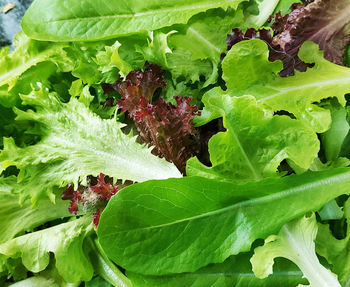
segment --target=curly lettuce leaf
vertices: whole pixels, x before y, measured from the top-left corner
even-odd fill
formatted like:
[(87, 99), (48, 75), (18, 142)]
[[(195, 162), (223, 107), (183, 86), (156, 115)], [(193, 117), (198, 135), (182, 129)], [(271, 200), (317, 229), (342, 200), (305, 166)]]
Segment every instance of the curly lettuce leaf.
[(281, 61), (269, 62), (268, 59), (269, 54), (267, 45), (261, 40), (256, 39), (241, 42), (233, 46), (224, 59), (222, 64), (223, 74), (229, 93), (233, 96), (252, 95), (256, 98), (258, 103), (262, 104), (274, 111), (286, 111), (292, 114), (298, 119), (309, 125), (317, 132), (324, 132), (329, 128), (331, 121), (330, 112), (321, 108), (315, 104), (323, 99), (330, 97), (334, 97), (338, 99), (339, 103), (344, 106), (345, 102), (344, 95), (350, 91), (350, 69), (331, 63), (323, 58), (323, 53), (319, 50), (316, 44), (309, 42), (304, 43), (300, 50), (299, 55), (301, 59), (309, 63), (315, 63), (314, 67), (309, 69), (305, 72), (296, 72), (295, 76), (287, 77), (280, 77), (278, 74), (282, 67)]
[[(176, 72), (180, 65), (184, 65), (182, 74), (186, 77), (190, 78), (192, 82), (198, 81), (201, 75), (206, 77), (203, 87), (216, 83), (221, 56), (226, 49), (225, 40), (232, 27), (244, 25), (244, 18), (242, 9), (232, 10), (232, 9), (225, 11), (221, 9), (217, 9), (208, 11), (192, 17), (187, 24), (179, 28), (179, 32), (174, 34), (169, 37), (169, 45), (174, 52), (167, 55), (169, 62), (169, 70), (176, 76), (182, 75)], [(195, 71), (195, 67), (203, 67), (202, 70)], [(185, 64), (192, 61), (192, 67)], [(205, 62), (208, 70), (204, 69)]]
[(0, 244), (5, 242), (26, 231), (30, 231), (34, 228), (40, 225), (53, 220), (65, 217), (69, 217), (72, 215), (68, 213), (68, 203), (61, 200), (57, 200), (55, 205), (48, 200), (42, 200), (35, 209), (30, 208), (31, 204), (29, 200), (25, 201), (21, 206), (19, 203), (19, 196), (14, 193), (20, 184), (17, 184), (17, 179), (13, 176), (6, 178), (0, 177), (0, 219), (1, 217), (0, 226), (1, 233), (0, 236)]
[[(341, 287), (337, 279), (337, 276), (327, 269), (320, 263), (315, 250), (315, 240), (317, 232), (317, 224), (315, 215), (313, 214), (312, 216), (294, 220), (283, 226), (278, 235), (272, 235), (266, 238), (264, 246), (257, 247), (251, 261), (255, 275), (259, 278), (265, 278), (270, 274), (272, 274), (272, 267), (274, 263), (274, 258), (279, 257), (283, 257), (289, 259), (297, 265), (303, 273), (305, 278), (310, 282), (310, 287)], [(297, 285), (300, 286), (307, 286), (305, 285)]]
[(90, 217), (82, 217), (82, 218), (69, 222), (57, 225), (53, 227), (27, 234), (8, 241), (0, 245), (0, 272), (7, 272), (11, 259), (21, 258), (22, 262), (26, 269), (34, 273), (37, 273), (46, 269), (50, 262), (50, 253), (54, 253), (55, 262), (55, 266), (58, 272), (66, 282), (89, 281), (93, 275), (93, 269), (92, 264), (86, 255), (83, 249), (83, 243), (85, 238), (93, 229)]
[(299, 121), (283, 116), (274, 115), (271, 111), (264, 109), (252, 96), (232, 97), (224, 92), (217, 88), (206, 94), (203, 98), (204, 108), (203, 115), (211, 114), (211, 119), (223, 117), (223, 125), (226, 130), (215, 135), (209, 140), (209, 150), (212, 167), (206, 167), (195, 158), (190, 159), (187, 163), (187, 175), (200, 175), (206, 177), (241, 181), (250, 180), (259, 180), (265, 177), (276, 175), (278, 167), (283, 160), (288, 159), (300, 167), (308, 169), (313, 161), (317, 156), (319, 149), (319, 142), (315, 133)]
[(181, 177), (181, 174), (174, 165), (164, 160), (152, 155), (150, 149), (137, 143), (135, 137), (123, 133), (121, 128), (125, 125), (114, 120), (103, 120), (91, 112), (84, 104), (73, 98), (67, 103), (62, 103), (55, 93), (49, 93), (48, 89), (43, 88), (34, 91), (28, 95), (21, 95), (24, 104), (34, 106), (36, 111), (31, 110), (23, 111), (16, 108), (17, 120), (33, 121), (38, 125), (31, 132), (39, 135), (41, 139), (37, 144), (23, 147), (16, 146), (12, 138), (4, 139), (4, 149), (0, 155), (3, 170), (10, 166), (16, 166), (20, 171), (19, 179), (21, 183), (17, 191), (22, 201), (30, 197), (34, 205), (39, 199), (48, 196), (53, 202), (58, 187), (72, 182), (77, 188), (79, 183), (86, 185), (86, 176), (91, 175), (97, 176), (101, 172), (117, 179), (140, 181), (173, 177)]
[[(36, 41), (27, 37), (26, 35), (19, 31), (14, 40), (15, 50), (11, 53), (8, 46), (0, 50), (0, 104), (6, 107), (10, 107), (19, 102), (18, 92), (27, 92), (22, 90), (24, 88), (30, 88), (30, 84), (34, 84), (38, 81), (46, 79), (58, 68), (61, 71), (67, 71), (71, 69), (72, 65), (72, 61), (67, 58), (67, 53), (63, 50), (70, 44), (64, 43), (53, 43)], [(40, 70), (35, 67), (44, 62), (50, 62), (55, 65), (40, 65)], [(12, 91), (17, 83), (22, 87)], [(33, 77), (33, 70), (36, 71), (37, 78)], [(26, 74), (29, 70), (31, 70), (31, 74), (27, 75)]]

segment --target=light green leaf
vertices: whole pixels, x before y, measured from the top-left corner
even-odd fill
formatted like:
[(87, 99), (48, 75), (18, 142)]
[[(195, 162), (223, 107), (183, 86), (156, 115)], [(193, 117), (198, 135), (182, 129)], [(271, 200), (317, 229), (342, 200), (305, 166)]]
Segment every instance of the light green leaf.
[[(0, 50), (0, 104), (9, 107), (13, 106), (18, 100), (18, 95), (9, 91), (13, 89), (17, 82), (21, 80), (21, 77), (25, 72), (39, 64), (48, 61), (53, 62), (61, 71), (68, 71), (72, 66), (72, 62), (68, 59), (64, 48), (69, 46), (65, 43), (52, 43), (35, 41), (29, 38), (20, 31), (15, 37), (14, 41), (15, 49), (12, 53), (7, 47)], [(27, 78), (26, 84), (30, 87), (29, 83), (35, 83), (32, 78)], [(43, 76), (47, 77), (51, 74), (42, 69)], [(22, 93), (26, 91), (18, 91)]]
[[(232, 28), (241, 27), (244, 23), (244, 19), (242, 10), (238, 9), (235, 11), (231, 9), (224, 11), (221, 9), (216, 9), (202, 13), (191, 18), (188, 24), (181, 27), (179, 27), (179, 32), (170, 36), (169, 39), (169, 45), (176, 55), (176, 50), (185, 51), (184, 54), (188, 57), (187, 62), (192, 62), (192, 67), (185, 67), (184, 76), (187, 70), (188, 76), (196, 74), (199, 81), (199, 76), (205, 74), (206, 78), (204, 85), (204, 87), (216, 83), (218, 72), (218, 67), (220, 63), (222, 53), (226, 52), (227, 47), (226, 42), (227, 35), (231, 32)], [(181, 58), (181, 54), (178, 54), (179, 60), (173, 55), (166, 56), (172, 60), (168, 68), (172, 71), (176, 68), (173, 67), (180, 66), (181, 62), (186, 63)], [(212, 63), (208, 68), (208, 72), (204, 73), (201, 71), (195, 71), (194, 67), (201, 67), (198, 64), (206, 60)]]
[(231, 7), (236, 8), (243, 0), (222, 0), (218, 1), (202, 0), (190, 0), (166, 1), (150, 0), (146, 1), (140, 0), (114, 0), (104, 1), (86, 0), (82, 2), (79, 0), (55, 0), (51, 1), (43, 0), (35, 0), (27, 11), (22, 20), (22, 28), (27, 35), (34, 39), (40, 40), (63, 41), (92, 40), (106, 39), (128, 34), (154, 30), (175, 24), (185, 23), (195, 14), (211, 9), (220, 7), (225, 8)]
[(278, 232), (282, 225), (310, 211), (319, 210), (325, 203), (342, 194), (349, 193), (350, 183), (350, 169), (344, 168), (317, 172), (307, 172), (303, 174), (274, 179), (267, 179), (257, 182), (250, 182), (241, 185), (198, 177), (188, 177), (158, 181), (149, 181), (124, 188), (112, 198), (101, 216), (97, 232), (99, 240), (108, 257), (126, 270), (149, 275), (158, 275), (187, 272), (192, 272), (211, 263), (222, 262), (230, 256), (249, 250), (252, 242), (259, 238), (265, 238), (269, 235)]
[(23, 104), (34, 106), (37, 112), (30, 110), (26, 111), (16, 110), (18, 120), (35, 121), (38, 125), (37, 130), (33, 131), (41, 136), (41, 140), (36, 144), (21, 148), (16, 146), (12, 138), (4, 139), (4, 149), (0, 155), (3, 169), (13, 165), (21, 170), (19, 177), (20, 184), (18, 191), (22, 200), (31, 197), (33, 205), (41, 198), (48, 196), (53, 202), (58, 187), (72, 182), (76, 187), (80, 183), (86, 186), (86, 175), (97, 175), (101, 172), (117, 179), (130, 180), (139, 182), (151, 179), (162, 179), (172, 177), (181, 177), (181, 174), (174, 165), (151, 154), (151, 150), (145, 146), (138, 144), (135, 137), (125, 135), (121, 129), (124, 125), (114, 119), (104, 120), (91, 112), (84, 104), (73, 98), (67, 103), (62, 103), (55, 93), (50, 93), (46, 88), (40, 90), (34, 90), (30, 95), (22, 95)]
[(272, 235), (267, 238), (264, 245), (255, 249), (255, 253), (251, 259), (251, 261), (255, 275), (260, 278), (265, 278), (270, 274), (272, 274), (272, 267), (274, 263), (274, 258), (279, 257), (283, 257), (289, 259), (297, 265), (303, 273), (305, 278), (309, 281), (311, 287), (341, 287), (337, 279), (337, 276), (321, 265), (316, 254), (314, 241), (317, 233), (317, 223), (314, 213), (312, 216), (299, 219), (297, 219), (283, 226), (278, 235)]
[(30, 271), (36, 273), (45, 269), (50, 264), (50, 252), (54, 253), (55, 257), (55, 265), (59, 273), (66, 282), (73, 282), (85, 280), (87, 281), (91, 279), (93, 275), (93, 269), (90, 261), (85, 254), (83, 250), (83, 241), (87, 234), (91, 232), (93, 228), (90, 217), (84, 217), (76, 220), (49, 228), (24, 235), (6, 242), (0, 245), (0, 272), (3, 272), (8, 258), (22, 258), (23, 265)]
[(105, 47), (105, 51), (101, 51), (97, 53), (96, 58), (96, 62), (99, 66), (99, 70), (103, 73), (112, 72), (110, 71), (117, 73), (118, 69), (123, 77), (125, 77), (132, 69), (132, 68), (129, 63), (125, 61), (120, 57), (119, 52), (118, 52), (121, 45), (120, 41), (116, 41), (112, 46), (107, 46)]
[(309, 69), (305, 72), (296, 72), (294, 76), (286, 77), (280, 77), (277, 73), (282, 69), (282, 63), (278, 61), (274, 62), (268, 62), (268, 47), (262, 40), (255, 39), (248, 41), (243, 41), (233, 46), (223, 61), (222, 65), (223, 69), (223, 78), (226, 82), (229, 93), (234, 96), (238, 96), (250, 94), (256, 97), (258, 103), (262, 103), (274, 111), (279, 111), (283, 110), (293, 114), (296, 118), (301, 120), (309, 125), (317, 132), (324, 132), (329, 128), (331, 121), (330, 112), (317, 106), (315, 103), (319, 102), (323, 99), (331, 97), (336, 97), (341, 105), (345, 105), (345, 100), (344, 95), (350, 91), (350, 69), (345, 67), (334, 64), (324, 59), (316, 44), (309, 42), (304, 43), (300, 49), (299, 56), (303, 61), (310, 63), (316, 63), (314, 67)]
[(136, 45), (136, 51), (141, 54), (142, 54), (146, 61), (157, 64), (164, 68), (168, 68), (167, 58), (167, 54), (171, 54), (172, 52), (168, 45), (168, 37), (173, 34), (178, 32), (174, 30), (167, 33), (164, 33), (159, 31), (151, 32), (149, 33), (150, 39), (147, 46), (141, 47), (143, 46)]
[(34, 210), (30, 206), (31, 204), (29, 200), (25, 201), (21, 206), (19, 203), (19, 196), (12, 193), (18, 189), (18, 185), (14, 176), (12, 177), (4, 178), (0, 177), (0, 231), (1, 229), (0, 238), (0, 244), (7, 241), (24, 232), (25, 231), (30, 231), (34, 228), (52, 220), (72, 216), (68, 212), (68, 201), (57, 200), (55, 205), (48, 200), (42, 200)]
[(187, 162), (187, 174), (214, 178), (240, 181), (251, 180), (258, 180), (264, 177), (277, 175), (277, 169), (281, 162), (286, 159), (294, 162), (297, 166), (308, 169), (318, 154), (319, 148), (319, 142), (315, 133), (299, 121), (290, 118), (286, 116), (273, 116), (271, 111), (264, 109), (262, 105), (257, 104), (255, 98), (251, 96), (233, 97), (217, 89), (205, 95), (202, 100), (205, 105), (203, 114), (210, 113), (212, 118), (223, 117), (223, 125), (226, 130), (215, 135), (209, 140), (209, 150), (212, 167), (208, 168), (202, 164), (194, 157)]

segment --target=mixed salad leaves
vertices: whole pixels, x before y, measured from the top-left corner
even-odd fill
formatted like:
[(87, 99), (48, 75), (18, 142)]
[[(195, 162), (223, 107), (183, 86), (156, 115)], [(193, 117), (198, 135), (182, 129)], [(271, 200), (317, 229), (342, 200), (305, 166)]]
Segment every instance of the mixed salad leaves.
[(35, 0), (22, 19), (22, 31), (15, 36), (13, 51), (8, 47), (0, 49), (0, 286), (126, 286), (314, 286), (350, 286), (350, 198), (350, 96), (350, 0), (231, 0), (213, 1), (207, 0), (149, 1), (129, 0)]

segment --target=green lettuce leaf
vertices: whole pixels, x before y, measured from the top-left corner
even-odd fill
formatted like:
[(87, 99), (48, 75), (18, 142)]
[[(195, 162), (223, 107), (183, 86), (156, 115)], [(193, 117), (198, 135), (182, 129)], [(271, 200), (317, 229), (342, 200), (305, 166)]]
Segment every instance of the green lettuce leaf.
[(321, 135), (321, 141), (325, 155), (326, 161), (335, 161), (340, 155), (344, 141), (350, 129), (349, 124), (347, 121), (347, 110), (343, 107), (334, 99), (322, 105), (322, 107), (330, 110), (331, 114), (332, 122), (329, 130), (322, 134)]
[(344, 106), (345, 102), (344, 95), (350, 91), (350, 69), (346, 67), (340, 66), (327, 61), (323, 57), (323, 53), (319, 50), (316, 44), (306, 41), (300, 49), (299, 56), (304, 62), (315, 63), (314, 67), (309, 69), (305, 72), (300, 72), (296, 71), (294, 76), (286, 77), (282, 77), (278, 76), (278, 72), (282, 69), (282, 65), (281, 61), (269, 62), (268, 59), (269, 54), (267, 45), (261, 40), (255, 39), (240, 42), (232, 47), (223, 61), (222, 65), (223, 73), (223, 78), (226, 82), (229, 93), (233, 96), (252, 95), (256, 98), (258, 103), (261, 103), (274, 111), (286, 111), (292, 114), (298, 119), (309, 125), (317, 132), (324, 132), (329, 128), (331, 121), (330, 112), (321, 108), (315, 104), (323, 99), (331, 97), (337, 98), (340, 104)]
[(21, 205), (19, 203), (19, 196), (12, 193), (18, 189), (17, 179), (14, 176), (6, 178), (0, 177), (0, 219), (1, 217), (0, 226), (1, 233), (0, 236), (0, 244), (5, 242), (26, 231), (30, 231), (34, 228), (52, 220), (72, 216), (68, 212), (68, 203), (61, 200), (57, 200), (55, 205), (48, 200), (42, 200), (35, 209), (30, 208), (31, 202), (28, 200)]
[(121, 128), (125, 125), (114, 120), (103, 120), (91, 112), (84, 104), (73, 98), (67, 103), (62, 103), (55, 93), (49, 93), (48, 89), (42, 88), (34, 91), (28, 95), (21, 95), (24, 104), (34, 106), (36, 111), (31, 110), (23, 111), (16, 108), (17, 120), (33, 121), (37, 123), (36, 129), (31, 131), (41, 136), (41, 140), (36, 144), (21, 148), (16, 146), (12, 138), (4, 139), (4, 149), (0, 155), (0, 161), (3, 169), (13, 165), (20, 169), (19, 180), (20, 184), (17, 191), (22, 201), (30, 197), (34, 205), (39, 199), (48, 196), (54, 202), (57, 187), (72, 183), (77, 187), (79, 183), (86, 185), (86, 175), (97, 175), (101, 172), (117, 179), (140, 181), (173, 177), (181, 177), (181, 174), (174, 165), (151, 154), (150, 148), (137, 143), (135, 137), (123, 133)]
[(327, 259), (328, 263), (331, 264), (331, 270), (337, 274), (338, 274), (340, 283), (344, 286), (350, 286), (350, 263), (349, 259), (350, 241), (350, 200), (347, 200), (344, 206), (344, 213), (346, 221), (346, 234), (345, 238), (341, 239), (335, 238), (328, 224), (319, 224), (318, 228), (319, 230), (317, 234), (316, 243), (316, 249), (319, 254)]
[(317, 233), (317, 224), (315, 214), (311, 215), (313, 216), (297, 219), (283, 226), (278, 235), (272, 235), (267, 238), (264, 245), (255, 249), (255, 253), (251, 259), (251, 261), (255, 275), (260, 278), (265, 278), (270, 274), (272, 274), (272, 265), (273, 267), (275, 257), (284, 257), (294, 262), (300, 269), (303, 272), (304, 276), (309, 282), (311, 287), (341, 287), (337, 279), (337, 276), (321, 265), (315, 251), (315, 245), (314, 241)]
[[(187, 25), (184, 25), (178, 28), (179, 32), (174, 34), (169, 37), (169, 45), (174, 52), (167, 55), (169, 62), (168, 68), (172, 73), (174, 77), (182, 75), (174, 72), (182, 65), (184, 65), (182, 74), (187, 78), (191, 78), (192, 82), (198, 81), (200, 76), (204, 75), (206, 80), (203, 87), (216, 83), (221, 56), (226, 50), (226, 36), (231, 32), (232, 28), (244, 25), (244, 19), (242, 10), (238, 9), (235, 11), (231, 9), (225, 11), (221, 9), (216, 9), (202, 13), (191, 18)], [(194, 68), (203, 66), (205, 62), (208, 70), (203, 69), (196, 72)], [(185, 63), (193, 62), (191, 66)]]
[(242, 181), (247, 180), (258, 180), (264, 177), (277, 175), (277, 169), (281, 162), (286, 159), (294, 162), (297, 166), (308, 169), (313, 161), (317, 156), (319, 149), (319, 142), (315, 133), (299, 121), (283, 116), (274, 115), (271, 111), (264, 109), (262, 105), (257, 103), (253, 96), (232, 97), (218, 88), (206, 94), (202, 100), (205, 105), (203, 115), (210, 114), (212, 119), (223, 116), (223, 125), (226, 130), (215, 135), (209, 140), (209, 150), (212, 167), (207, 167), (199, 162), (197, 158), (190, 159), (187, 163), (187, 175), (200, 175), (204, 177)]
[(310, 211), (319, 210), (323, 205), (339, 195), (349, 192), (350, 182), (350, 169), (342, 168), (316, 172), (308, 172), (276, 179), (272, 178), (244, 184), (238, 184), (198, 177), (188, 177), (140, 183), (125, 188), (112, 197), (101, 216), (97, 231), (99, 240), (108, 257), (126, 270), (148, 275), (158, 275), (187, 272), (192, 272), (211, 263), (222, 262), (230, 256), (249, 250), (253, 241), (259, 238), (265, 238), (269, 235), (278, 232), (282, 225)]
[(281, 261), (276, 264), (277, 266), (275, 271), (272, 275), (265, 279), (258, 279), (254, 274), (249, 259), (252, 255), (249, 253), (242, 253), (236, 256), (232, 256), (224, 262), (219, 264), (212, 264), (208, 266), (191, 273), (186, 273), (163, 276), (147, 276), (131, 272), (127, 272), (127, 275), (132, 282), (134, 287), (151, 287), (155, 286), (160, 287), (165, 287), (169, 286), (176, 287), (233, 287), (231, 286), (240, 287), (294, 287), (298, 284), (304, 282), (301, 271), (294, 265), (286, 261)]
[(258, 14), (254, 15), (254, 14), (248, 16), (246, 20), (249, 24), (254, 26), (255, 27), (259, 27), (264, 25), (275, 10), (278, 5), (280, 1), (281, 0), (255, 0), (256, 4), (257, 4)]
[[(21, 32), (16, 35), (14, 40), (15, 50), (11, 53), (8, 47), (0, 49), (0, 104), (10, 108), (19, 101), (18, 95), (16, 93), (10, 92), (18, 82), (20, 82), (28, 87), (36, 81), (39, 81), (42, 77), (47, 78), (53, 71), (48, 72), (41, 66), (40, 72), (43, 74), (37, 79), (23, 75), (25, 72), (39, 64), (48, 61), (54, 63), (57, 68), (62, 71), (66, 71), (70, 69), (72, 64), (66, 55), (64, 48), (69, 45), (65, 43), (58, 43), (40, 42), (31, 39)], [(22, 80), (24, 76), (26, 80)]]
[(54, 254), (56, 268), (58, 272), (66, 282), (88, 281), (92, 279), (93, 273), (93, 268), (89, 259), (85, 254), (83, 247), (84, 239), (93, 229), (90, 217), (83, 217), (70, 222), (65, 223), (49, 228), (24, 235), (6, 242), (0, 245), (0, 273), (8, 270), (8, 260), (12, 258), (21, 258), (25, 268), (32, 272), (36, 273), (44, 270), (50, 264), (50, 252)]
[(236, 8), (243, 0), (225, 0), (217, 1), (201, 0), (160, 2), (157, 0), (149, 0), (146, 2), (138, 0), (109, 0), (109, 2), (89, 0), (84, 1), (83, 7), (80, 0), (55, 0), (48, 2), (44, 0), (35, 0), (27, 11), (22, 20), (22, 28), (25, 33), (32, 38), (39, 40), (62, 41), (93, 40), (97, 40), (104, 39), (146, 31), (151, 31), (176, 24), (185, 23), (194, 15), (211, 9), (220, 7), (224, 8), (231, 7)]

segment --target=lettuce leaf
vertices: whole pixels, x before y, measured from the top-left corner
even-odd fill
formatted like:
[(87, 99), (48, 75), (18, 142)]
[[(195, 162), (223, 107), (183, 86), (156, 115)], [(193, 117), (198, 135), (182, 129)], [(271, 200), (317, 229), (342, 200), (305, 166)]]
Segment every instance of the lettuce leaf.
[(294, 220), (283, 226), (278, 235), (272, 235), (267, 238), (264, 245), (255, 249), (255, 253), (251, 259), (251, 261), (255, 275), (259, 278), (266, 278), (272, 271), (273, 262), (275, 257), (284, 257), (294, 262), (300, 269), (303, 273), (305, 278), (310, 282), (310, 287), (341, 287), (337, 279), (337, 276), (324, 267), (320, 262), (316, 254), (314, 241), (317, 233), (317, 224), (315, 215), (313, 214), (312, 216)]
[(350, 69), (331, 63), (323, 58), (323, 53), (319, 51), (316, 44), (309, 42), (304, 43), (299, 52), (299, 57), (306, 62), (311, 63), (315, 63), (314, 67), (309, 69), (305, 72), (296, 72), (295, 76), (287, 77), (280, 77), (278, 74), (282, 67), (281, 61), (269, 62), (268, 59), (269, 54), (267, 45), (261, 40), (256, 39), (247, 41), (240, 42), (233, 46), (224, 59), (222, 64), (223, 74), (229, 93), (233, 96), (252, 95), (257, 99), (257, 102), (262, 104), (274, 111), (286, 111), (293, 115), (298, 119), (309, 125), (317, 132), (324, 132), (329, 128), (331, 120), (329, 111), (321, 108), (315, 104), (323, 99), (330, 97), (334, 97), (338, 99), (339, 103), (344, 106), (345, 102), (344, 95), (350, 91)]
[(30, 197), (34, 206), (39, 199), (48, 196), (53, 202), (58, 187), (72, 182), (77, 188), (79, 183), (86, 185), (86, 175), (97, 175), (101, 172), (117, 179), (140, 181), (173, 177), (181, 177), (181, 173), (171, 163), (152, 155), (150, 149), (137, 143), (135, 137), (123, 133), (121, 129), (124, 125), (114, 119), (104, 120), (95, 115), (82, 103), (75, 98), (71, 99), (69, 103), (62, 103), (55, 93), (49, 93), (48, 89), (43, 88), (34, 91), (28, 95), (21, 95), (24, 104), (34, 106), (36, 111), (31, 110), (25, 111), (16, 109), (17, 120), (33, 121), (38, 125), (31, 132), (38, 134), (41, 139), (37, 144), (18, 148), (11, 137), (4, 140), (4, 149), (0, 155), (3, 169), (13, 165), (21, 170), (19, 177), (20, 184), (17, 191), (22, 201)]
[(134, 287), (151, 287), (155, 286), (160, 287), (166, 287), (170, 286), (175, 287), (213, 287), (211, 286), (220, 287), (281, 287), (295, 287), (297, 284), (305, 282), (302, 278), (302, 272), (294, 265), (286, 261), (278, 261), (275, 272), (270, 276), (268, 278), (262, 279), (255, 277), (249, 259), (252, 255), (249, 253), (242, 253), (236, 256), (232, 256), (222, 263), (215, 264), (211, 264), (194, 272), (160, 276), (147, 276), (131, 272), (127, 272), (128, 277), (131, 279)]
[[(55, 71), (50, 66), (45, 69), (42, 65), (39, 70), (41, 75), (35, 79), (32, 74), (31, 77), (22, 74), (41, 63), (49, 61), (53, 63), (55, 67), (62, 71), (66, 71), (72, 68), (72, 62), (68, 59), (64, 48), (68, 47), (68, 44), (64, 43), (52, 43), (35, 41), (27, 37), (23, 32), (19, 32), (15, 37), (14, 42), (15, 50), (11, 53), (8, 46), (0, 50), (0, 104), (6, 107), (10, 107), (19, 102), (17, 91), (10, 92), (18, 82), (30, 89), (30, 84), (34, 84), (38, 81), (46, 79)], [(26, 92), (22, 90), (19, 92)]]
[(1, 231), (0, 238), (0, 244), (5, 242), (13, 238), (18, 235), (20, 235), (25, 231), (30, 231), (34, 228), (52, 220), (72, 216), (68, 212), (68, 203), (61, 200), (57, 200), (55, 205), (48, 200), (42, 200), (35, 209), (30, 208), (31, 204), (29, 200), (25, 201), (21, 206), (19, 203), (19, 195), (13, 194), (18, 188), (17, 179), (13, 176), (6, 178), (0, 177), (0, 219), (1, 217), (0, 226)]
[(86, 0), (82, 8), (80, 0), (55, 0), (48, 3), (44, 0), (35, 0), (27, 11), (22, 20), (22, 27), (26, 34), (33, 38), (38, 40), (61, 41), (74, 41), (83, 40), (88, 41), (106, 39), (129, 34), (155, 30), (175, 24), (185, 23), (194, 15), (211, 9), (220, 7), (225, 8), (231, 7), (236, 8), (243, 0), (223, 0), (214, 2), (207, 0), (179, 0), (175, 2), (160, 2), (157, 0), (149, 0), (145, 3), (138, 0), (110, 0), (110, 2)]
[(93, 268), (89, 259), (86, 255), (83, 249), (84, 238), (93, 230), (90, 217), (82, 217), (82, 218), (69, 222), (57, 225), (53, 227), (27, 234), (8, 241), (0, 245), (0, 272), (5, 272), (9, 267), (9, 260), (15, 258), (21, 258), (25, 268), (32, 272), (36, 273), (44, 270), (50, 264), (50, 251), (55, 255), (55, 265), (59, 273), (66, 282), (89, 281), (93, 275)]
[(350, 200), (347, 200), (344, 206), (344, 217), (346, 220), (346, 232), (344, 238), (337, 238), (333, 235), (331, 230), (329, 224), (319, 224), (318, 227), (319, 230), (317, 234), (316, 243), (316, 249), (319, 254), (327, 259), (328, 263), (331, 264), (331, 270), (337, 274), (338, 274), (340, 283), (344, 286), (349, 286), (350, 282), (350, 264), (349, 260), (350, 240)]
[(326, 203), (340, 195), (349, 192), (350, 180), (350, 168), (341, 168), (317, 172), (309, 172), (299, 175), (293, 175), (281, 178), (271, 178), (240, 184), (199, 177), (188, 177), (139, 183), (124, 188), (112, 197), (101, 216), (97, 231), (99, 241), (108, 256), (120, 266), (130, 271), (147, 275), (160, 275), (187, 272), (192, 272), (211, 263), (222, 262), (231, 255), (250, 250), (251, 245), (257, 238), (265, 238), (269, 235), (277, 232), (284, 224), (309, 212), (318, 210)]
[[(217, 88), (207, 93), (202, 100), (205, 105), (203, 112), (203, 119), (206, 121), (223, 116), (223, 125), (226, 130), (215, 135), (209, 140), (209, 150), (212, 167), (206, 167), (195, 158), (190, 159), (187, 163), (187, 175), (199, 175), (205, 177), (238, 181), (259, 180), (265, 177), (277, 175), (277, 168), (283, 160), (288, 159), (304, 169), (308, 169), (313, 161), (317, 156), (319, 149), (319, 142), (315, 133), (309, 128), (298, 121), (285, 116), (279, 116), (266, 109), (251, 96), (233, 97)], [(208, 114), (212, 115), (209, 119), (205, 117)], [(197, 118), (197, 123), (201, 121), (201, 118)]]

